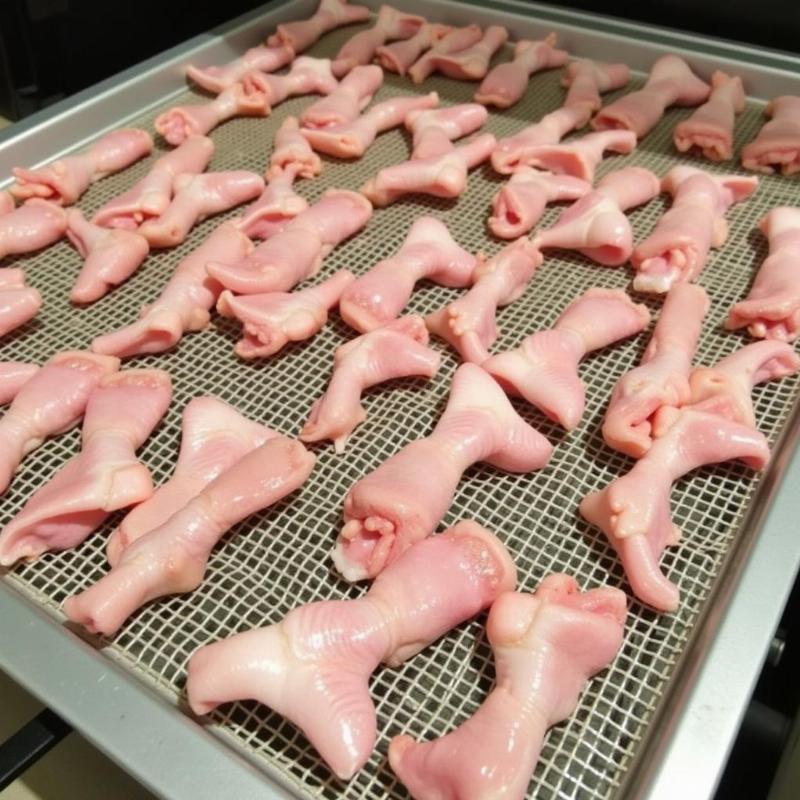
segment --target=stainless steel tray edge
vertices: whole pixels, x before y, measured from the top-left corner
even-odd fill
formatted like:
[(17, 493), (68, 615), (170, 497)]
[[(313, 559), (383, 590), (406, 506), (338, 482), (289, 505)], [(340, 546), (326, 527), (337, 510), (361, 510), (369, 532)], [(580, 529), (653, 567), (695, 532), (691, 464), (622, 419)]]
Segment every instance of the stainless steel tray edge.
[(200, 66), (227, 62), (239, 56), (247, 48), (263, 42), (265, 38), (279, 23), (311, 14), (318, 3), (314, 0), (295, 0), (291, 3), (271, 0), (256, 9), (208, 32), (201, 34), (52, 105), (0, 131), (0, 187), (11, 182), (10, 168), (19, 164), (38, 166), (97, 137), (101, 133), (121, 127), (132, 117), (163, 103), (187, 88), (183, 68), (190, 62)]
[(800, 567), (797, 521), (800, 517), (800, 404), (796, 403), (784, 434), (773, 450), (773, 461), (738, 532), (739, 544), (731, 553), (719, 584), (708, 599), (708, 609), (698, 622), (659, 709), (650, 722), (650, 730), (639, 757), (623, 781), (623, 796), (651, 800), (667, 800), (712, 797), (719, 780)]
[[(742, 77), (749, 97), (764, 100), (786, 93), (797, 92), (800, 58), (790, 53), (764, 50), (743, 44), (637, 23), (630, 23), (603, 15), (572, 11), (533, 2), (529, 3), (518, 0), (486, 0), (480, 4), (471, 0), (408, 0), (402, 7), (411, 13), (430, 14), (432, 8), (437, 9), (436, 19), (453, 24), (462, 24), (466, 18), (483, 26), (498, 22), (498, 13), (509, 19), (513, 17), (513, 39), (530, 38), (554, 31), (558, 34), (560, 45), (582, 56), (609, 61), (623, 61), (633, 69), (646, 72), (656, 56), (673, 53), (683, 56), (699, 74), (708, 79), (715, 69), (731, 70)], [(380, 5), (372, 0), (365, 0), (365, 4), (374, 7)]]
[(281, 777), (277, 772), (268, 776), (274, 783), (266, 781), (263, 765), (257, 768), (204, 727), (156, 694), (145, 690), (135, 676), (126, 672), (89, 644), (35, 606), (6, 582), (0, 580), (0, 642), (0, 667), (22, 686), (67, 720), (97, 747), (159, 796), (177, 800), (215, 800), (227, 796), (241, 800), (256, 798), (288, 800), (296, 795), (280, 785)]

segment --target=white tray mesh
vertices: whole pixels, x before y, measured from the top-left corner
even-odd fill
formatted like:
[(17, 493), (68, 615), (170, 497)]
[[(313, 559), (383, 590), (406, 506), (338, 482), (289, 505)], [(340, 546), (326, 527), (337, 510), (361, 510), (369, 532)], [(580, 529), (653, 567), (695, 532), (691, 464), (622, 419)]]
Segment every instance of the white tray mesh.
[[(343, 498), (351, 485), (404, 445), (430, 432), (443, 407), (458, 358), (439, 341), (433, 343), (445, 355), (442, 370), (432, 381), (406, 380), (366, 393), (367, 416), (341, 457), (328, 445), (315, 448), (320, 460), (302, 492), (239, 525), (213, 552), (203, 585), (192, 594), (153, 602), (132, 617), (113, 641), (94, 641), (149, 686), (182, 703), (186, 661), (198, 646), (238, 632), (279, 621), (297, 603), (359, 595), (332, 571), (329, 553), (340, 524)], [(683, 601), (676, 615), (660, 615), (632, 602), (623, 649), (611, 668), (592, 681), (573, 717), (549, 733), (530, 788), (535, 798), (608, 798), (621, 784), (735, 539), (760, 479), (739, 466), (729, 464), (696, 472), (675, 486), (672, 506), (684, 539), (662, 559), (667, 575), (679, 585)], [(590, 357), (579, 368), (587, 386), (587, 409), (580, 427), (568, 435), (527, 405), (516, 404), (521, 413), (557, 445), (549, 467), (526, 476), (511, 476), (481, 465), (467, 471), (444, 523), (470, 517), (496, 531), (517, 561), (520, 590), (530, 591), (551, 571), (568, 571), (586, 588), (606, 584), (627, 588), (618, 561), (602, 534), (586, 525), (576, 512), (580, 498), (630, 468), (631, 461), (605, 447), (598, 428), (615, 380), (639, 361), (650, 332)], [(473, 713), (492, 685), (493, 665), (480, 618), (457, 628), (399, 669), (379, 668), (370, 686), (377, 705), (379, 738), (369, 764), (347, 785), (334, 780), (295, 727), (256, 703), (235, 703), (213, 714), (211, 724), (239, 750), (275, 765), (304, 797), (405, 798), (385, 759), (390, 737), (404, 731), (426, 739), (446, 733)], [(354, 335), (334, 313), (328, 326), (310, 342), (295, 345), (268, 359), (244, 364), (232, 352), (239, 325), (218, 317), (207, 331), (187, 336), (172, 353), (127, 363), (166, 368), (174, 379), (175, 397), (168, 416), (140, 452), (158, 482), (168, 477), (178, 452), (181, 409), (195, 396), (212, 393), (286, 434), (295, 434), (328, 381), (334, 347)], [(82, 262), (65, 241), (29, 258), (10, 259), (44, 295), (44, 308), (36, 319), (0, 343), (0, 358), (42, 362), (58, 350), (87, 347), (94, 336), (135, 320), (140, 306), (154, 298), (178, 261), (222, 221), (216, 217), (198, 226), (182, 247), (152, 254), (131, 281), (87, 309), (72, 308), (66, 295)], [(729, 242), (713, 254), (700, 279), (712, 299), (696, 361), (710, 364), (737, 348), (744, 339), (720, 329), (731, 303), (744, 296), (767, 247), (754, 225), (771, 207), (800, 201), (798, 180), (764, 178), (755, 198), (731, 210)], [(344, 267), (359, 273), (396, 251), (414, 218), (429, 212), (445, 221), (458, 242), (472, 251), (496, 252), (500, 246), (485, 233), (489, 203), (501, 180), (487, 166), (472, 173), (468, 192), (456, 202), (411, 198), (375, 213), (366, 230), (328, 256), (320, 278)], [(527, 333), (550, 326), (569, 301), (590, 286), (627, 287), (631, 271), (598, 267), (577, 254), (549, 255), (521, 299), (498, 313), (502, 333), (494, 351), (515, 347)], [(48, 555), (5, 576), (60, 620), (62, 600), (105, 574), (104, 543), (120, 515), (74, 551)], [(300, 97), (278, 106), (268, 119), (235, 119), (211, 133), (217, 147), (211, 170), (248, 169), (263, 173), (277, 125), (311, 101)], [(383, 134), (362, 159), (349, 164), (326, 158), (321, 178), (299, 184), (299, 191), (312, 203), (329, 187), (357, 189), (381, 167), (407, 159), (410, 139), (402, 130)], [(51, 440), (26, 459), (2, 503), (0, 523), (5, 524), (35, 490), (79, 448), (79, 430)], [(493, 112), (486, 128), (500, 137), (513, 133), (563, 103), (558, 70), (535, 76), (524, 99), (506, 113)], [(690, 110), (672, 110), (630, 157), (608, 157), (599, 174), (630, 164), (645, 166), (662, 175), (680, 160), (671, 146), (672, 129)], [(793, 377), (755, 390), (759, 427), (774, 444), (793, 405), (799, 383)], [(437, 89), (446, 105), (470, 100), (477, 85), (433, 77), (418, 91), (408, 81), (388, 74), (378, 100), (400, 93)], [(146, 173), (155, 156), (92, 186), (79, 205), (88, 214)], [(427, 284), (415, 293), (408, 310), (424, 314), (458, 296), (458, 292)], [(650, 231), (666, 205), (662, 197), (630, 214), (637, 240)], [(760, 106), (752, 103), (737, 121), (737, 146), (751, 139), (762, 122)], [(330, 56), (356, 28), (330, 33), (311, 53)], [(146, 114), (133, 123), (152, 130), (153, 114)], [(541, 224), (549, 225), (561, 209), (550, 207)], [(189, 91), (176, 103), (203, 99)], [(654, 312), (660, 303), (641, 296)]]

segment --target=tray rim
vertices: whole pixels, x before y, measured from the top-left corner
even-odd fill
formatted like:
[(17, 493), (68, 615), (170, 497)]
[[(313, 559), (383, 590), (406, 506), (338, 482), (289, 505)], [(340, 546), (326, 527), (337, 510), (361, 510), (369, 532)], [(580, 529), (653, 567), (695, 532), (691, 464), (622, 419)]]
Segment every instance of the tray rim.
[[(739, 528), (739, 543), (730, 551), (706, 611), (698, 620), (638, 754), (622, 781), (619, 795), (639, 798), (712, 797), (800, 563), (800, 547), (792, 522), (800, 516), (800, 500), (790, 490), (800, 482), (800, 399), (794, 406), (773, 455), (773, 460)], [(184, 712), (147, 688), (133, 675), (58, 622), (10, 584), (0, 578), (0, 641), (14, 642), (13, 652), (0, 647), (0, 668), (67, 719), (103, 751), (160, 796), (204, 798), (235, 790), (235, 797), (294, 797), (290, 784), (268, 765), (251, 763), (211, 729), (194, 724)], [(281, 21), (311, 14), (316, 0), (276, 0), (181, 44), (0, 132), (0, 165), (8, 158), (35, 165), (121, 124), (186, 88), (180, 68), (191, 57), (199, 63), (220, 63), (260, 40), (263, 31)], [(734, 66), (752, 91), (769, 84), (772, 97), (790, 87), (800, 92), (800, 59), (793, 55), (622, 20), (516, 0), (488, 0), (480, 5), (442, 0), (410, 0), (403, 9), (443, 19), (463, 20), (465, 13), (480, 24), (513, 19), (519, 35), (537, 35), (545, 26), (577, 39), (606, 37), (584, 53), (601, 59), (603, 46), (638, 69), (663, 52), (682, 53), (701, 72), (722, 63)], [(154, 724), (164, 740), (153, 738)], [(364, 3), (375, 9), (380, 3), (368, 0)], [(45, 651), (53, 657), (36, 660)], [(81, 699), (92, 693), (91, 705)]]

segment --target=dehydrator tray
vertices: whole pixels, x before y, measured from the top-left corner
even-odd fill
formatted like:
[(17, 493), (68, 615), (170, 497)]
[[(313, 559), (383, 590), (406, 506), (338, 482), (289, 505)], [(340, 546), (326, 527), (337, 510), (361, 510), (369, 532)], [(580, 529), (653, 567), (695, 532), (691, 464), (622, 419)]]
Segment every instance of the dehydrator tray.
[[(379, 668), (370, 684), (378, 714), (379, 741), (367, 766), (347, 784), (334, 779), (293, 725), (255, 702), (222, 707), (201, 724), (189, 716), (183, 692), (186, 661), (198, 646), (247, 629), (276, 622), (298, 603), (356, 596), (364, 590), (339, 580), (329, 558), (347, 488), (401, 447), (431, 430), (444, 405), (457, 356), (434, 339), (445, 360), (435, 379), (399, 381), (364, 395), (368, 417), (339, 457), (329, 445), (315, 447), (319, 463), (300, 493), (237, 526), (214, 551), (198, 591), (147, 605), (111, 640), (92, 637), (65, 623), (59, 604), (106, 572), (104, 544), (119, 515), (76, 550), (49, 555), (0, 576), (0, 665), (158, 794), (170, 797), (406, 798), (385, 756), (390, 737), (404, 731), (425, 739), (443, 735), (473, 713), (493, 683), (493, 664), (482, 617), (460, 626), (399, 669)], [(762, 476), (731, 463), (698, 471), (679, 481), (672, 495), (673, 518), (684, 529), (681, 543), (664, 554), (663, 566), (682, 591), (679, 612), (662, 616), (632, 601), (623, 649), (611, 667), (592, 680), (573, 716), (549, 732), (529, 792), (534, 798), (710, 797), (800, 560), (797, 436), (799, 380), (796, 376), (755, 389), (757, 421), (773, 447), (773, 462)], [(588, 406), (581, 425), (568, 435), (530, 407), (518, 403), (519, 412), (557, 445), (548, 468), (523, 477), (482, 466), (471, 468), (461, 482), (444, 524), (471, 517), (497, 532), (517, 561), (520, 590), (530, 591), (551, 571), (568, 571), (584, 586), (626, 586), (618, 561), (602, 534), (579, 519), (579, 499), (629, 468), (631, 461), (603, 445), (599, 423), (617, 377), (639, 361), (649, 332), (583, 361)], [(335, 314), (320, 334), (267, 360), (243, 363), (232, 352), (238, 325), (218, 317), (203, 333), (187, 335), (171, 353), (126, 362), (168, 369), (176, 393), (168, 415), (140, 452), (158, 482), (169, 476), (178, 452), (181, 410), (192, 397), (211, 393), (286, 434), (296, 434), (331, 372), (333, 348), (354, 335)], [(152, 131), (155, 114), (175, 104), (206, 99), (186, 87), (181, 68), (185, 63), (223, 63), (264, 38), (279, 21), (310, 16), (314, 1), (268, 5), (215, 33), (197, 38), (0, 134), (0, 177), (15, 164), (37, 164), (81, 147), (110, 128), (133, 124)], [(752, 96), (736, 127), (737, 151), (762, 125), (762, 100), (781, 93), (800, 92), (800, 63), (788, 56), (530, 4), (490, 3), (472, 5), (420, 0), (403, 7), (443, 22), (506, 23), (516, 40), (558, 31), (562, 45), (578, 56), (627, 61), (637, 72), (634, 88), (658, 54), (678, 51), (706, 78), (717, 65), (742, 75)], [(178, 261), (222, 221), (215, 217), (198, 226), (182, 246), (152, 254), (131, 280), (88, 308), (73, 308), (66, 297), (81, 260), (66, 242), (4, 264), (21, 266), (45, 299), (39, 317), (0, 343), (0, 358), (42, 362), (58, 350), (87, 347), (94, 336), (135, 320), (140, 306), (154, 298)], [(774, 205), (800, 205), (800, 180), (764, 176), (756, 196), (729, 212), (729, 241), (714, 253), (699, 280), (713, 300), (696, 358), (709, 365), (744, 343), (720, 327), (732, 303), (745, 295), (767, 248), (755, 224)], [(324, 263), (322, 277), (344, 267), (360, 273), (396, 250), (416, 216), (429, 212), (443, 220), (462, 246), (492, 254), (502, 247), (486, 231), (489, 202), (501, 181), (487, 166), (472, 173), (468, 192), (455, 202), (413, 198), (376, 211), (366, 230), (334, 250)], [(598, 267), (577, 254), (550, 253), (522, 298), (497, 314), (502, 333), (494, 350), (515, 347), (527, 333), (550, 326), (570, 300), (591, 286), (628, 287), (631, 271)], [(234, 119), (211, 132), (217, 151), (209, 168), (265, 170), (275, 129), (312, 100), (299, 97), (278, 106), (268, 119)], [(408, 158), (409, 137), (397, 129), (381, 136), (360, 161), (347, 163), (325, 158), (322, 176), (298, 186), (311, 203), (330, 187), (356, 189), (381, 167)], [(49, 442), (27, 458), (0, 506), (1, 525), (79, 448), (78, 428)], [(508, 136), (562, 104), (559, 69), (534, 76), (523, 100), (502, 114), (492, 110), (486, 130)], [(646, 166), (660, 175), (685, 159), (672, 150), (671, 129), (691, 111), (673, 108), (629, 157), (608, 157), (599, 174), (627, 165)], [(420, 87), (389, 73), (376, 99), (436, 89), (446, 105), (470, 100), (477, 85), (433, 76)], [(93, 185), (78, 204), (87, 214), (143, 176), (165, 145), (150, 158)], [(409, 311), (425, 314), (457, 296), (455, 291), (425, 284), (412, 298)], [(666, 205), (662, 197), (630, 214), (637, 240), (650, 231)], [(309, 54), (329, 57), (358, 27), (348, 27), (325, 35)], [(739, 166), (700, 164), (711, 171), (739, 170)], [(540, 225), (550, 224), (561, 209), (550, 207)], [(660, 301), (638, 296), (657, 312)]]

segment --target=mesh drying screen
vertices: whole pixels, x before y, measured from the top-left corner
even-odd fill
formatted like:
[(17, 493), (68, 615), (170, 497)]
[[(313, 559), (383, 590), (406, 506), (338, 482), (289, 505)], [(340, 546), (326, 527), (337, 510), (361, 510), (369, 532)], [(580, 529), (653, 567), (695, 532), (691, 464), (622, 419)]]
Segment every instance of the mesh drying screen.
[[(298, 603), (358, 595), (332, 572), (329, 554), (341, 517), (342, 500), (350, 485), (405, 444), (429, 432), (442, 409), (457, 358), (439, 342), (445, 365), (431, 382), (407, 380), (366, 393), (367, 418), (341, 457), (323, 445), (315, 472), (299, 494), (240, 525), (214, 550), (203, 585), (195, 593), (152, 603), (135, 615), (113, 641), (98, 641), (106, 653), (139, 676), (143, 684), (178, 700), (183, 690), (186, 660), (198, 646), (243, 630), (276, 622)], [(573, 716), (549, 733), (531, 787), (531, 797), (612, 797), (633, 758), (736, 535), (759, 479), (740, 466), (728, 464), (696, 472), (674, 487), (673, 512), (685, 535), (663, 558), (666, 571), (680, 586), (683, 601), (677, 614), (660, 616), (633, 602), (624, 647), (612, 667), (591, 682)], [(521, 589), (530, 591), (551, 571), (567, 571), (585, 587), (625, 584), (619, 564), (604, 538), (577, 515), (578, 500), (630, 467), (630, 462), (603, 445), (598, 429), (612, 385), (641, 357), (648, 333), (588, 358), (581, 367), (589, 402), (582, 424), (568, 436), (532, 409), (519, 405), (520, 412), (558, 445), (548, 469), (525, 476), (511, 476), (483, 466), (472, 468), (461, 483), (445, 523), (471, 517), (499, 533), (517, 562)], [(378, 714), (379, 740), (368, 765), (346, 786), (334, 780), (293, 725), (255, 703), (236, 703), (214, 714), (210, 723), (236, 747), (278, 766), (303, 797), (352, 798), (405, 797), (385, 760), (389, 738), (405, 730), (425, 739), (444, 734), (473, 713), (492, 684), (493, 666), (481, 619), (459, 627), (399, 669), (379, 669), (371, 683)], [(192, 397), (210, 392), (288, 434), (295, 434), (327, 382), (334, 348), (354, 334), (335, 316), (318, 336), (265, 361), (241, 363), (232, 352), (238, 326), (218, 317), (207, 331), (187, 336), (172, 353), (136, 361), (170, 370), (176, 387), (171, 412), (140, 453), (158, 481), (169, 475), (179, 444), (181, 410)], [(134, 320), (141, 305), (153, 299), (177, 262), (220, 222), (215, 218), (200, 225), (182, 247), (152, 255), (129, 282), (87, 309), (72, 308), (66, 297), (81, 260), (66, 242), (16, 262), (44, 294), (45, 306), (38, 318), (1, 344), (0, 358), (42, 361), (58, 350), (86, 347), (93, 336)], [(798, 203), (800, 183), (767, 177), (753, 199), (731, 210), (729, 242), (713, 254), (700, 279), (713, 300), (697, 359), (709, 364), (739, 347), (743, 339), (720, 330), (727, 310), (747, 289), (767, 251), (755, 223), (774, 205)], [(414, 219), (424, 212), (440, 217), (464, 247), (494, 253), (500, 246), (486, 235), (487, 208), (500, 180), (486, 167), (472, 174), (468, 193), (455, 202), (413, 198), (376, 212), (366, 231), (336, 249), (324, 263), (323, 276), (345, 266), (359, 273), (396, 250)], [(502, 334), (495, 350), (513, 347), (529, 332), (550, 326), (568, 302), (590, 286), (626, 287), (630, 271), (597, 267), (578, 255), (550, 254), (522, 298), (498, 313)], [(60, 620), (59, 603), (105, 574), (104, 542), (117, 517), (80, 547), (15, 569), (7, 577)], [(212, 132), (217, 149), (211, 168), (264, 170), (276, 126), (310, 102), (301, 97), (279, 106), (269, 119), (235, 119)], [(359, 188), (379, 167), (407, 159), (409, 140), (403, 131), (383, 134), (362, 160), (348, 164), (326, 159), (322, 177), (299, 186), (311, 202), (329, 187)], [(2, 505), (2, 523), (78, 448), (78, 429), (46, 443), (25, 461)], [(535, 76), (523, 100), (506, 113), (492, 113), (487, 128), (499, 136), (511, 134), (562, 103), (559, 70)], [(600, 174), (627, 164), (645, 165), (660, 175), (678, 161), (670, 140), (673, 125), (690, 111), (673, 109), (630, 157), (608, 157)], [(755, 390), (758, 424), (774, 444), (793, 404), (798, 380), (788, 379)], [(147, 160), (92, 186), (80, 203), (88, 213), (144, 175), (150, 165)], [(424, 83), (448, 104), (470, 100), (476, 85), (435, 77)], [(425, 314), (457, 296), (455, 291), (427, 285), (414, 294), (409, 310)], [(630, 214), (637, 239), (650, 232), (666, 204), (661, 198)], [(737, 122), (737, 145), (752, 138), (762, 121), (760, 107), (751, 103)], [(332, 32), (312, 53), (330, 56), (353, 31)], [(377, 99), (414, 91), (409, 82), (389, 75)], [(560, 209), (550, 207), (541, 225), (549, 225)], [(152, 130), (153, 114), (133, 122)], [(189, 91), (176, 102), (200, 100)]]

